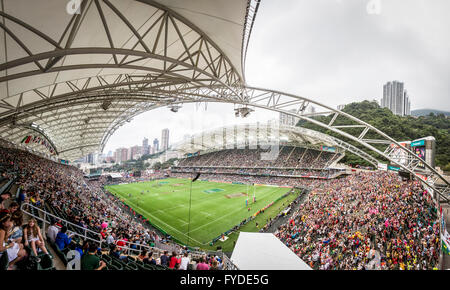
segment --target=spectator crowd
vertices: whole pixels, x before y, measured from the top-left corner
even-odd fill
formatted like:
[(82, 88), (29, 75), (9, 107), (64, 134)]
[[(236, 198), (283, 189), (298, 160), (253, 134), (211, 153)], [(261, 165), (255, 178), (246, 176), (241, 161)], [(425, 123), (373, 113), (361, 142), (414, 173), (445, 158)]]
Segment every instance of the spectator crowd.
[(418, 181), (402, 181), (396, 173), (380, 172), (361, 172), (345, 178), (326, 181), (316, 185), (309, 194), (307, 199), (293, 215), (290, 221), (277, 229), (276, 236), (314, 269), (390, 269), (405, 270), (434, 269), (438, 266), (440, 241), (438, 213), (431, 197)]
[[(182, 160), (169, 174), (173, 177), (192, 178), (193, 172), (202, 172), (201, 178), (213, 181), (250, 183), (309, 188), (309, 194), (287, 222), (277, 228), (276, 236), (314, 269), (434, 269), (438, 266), (440, 248), (438, 215), (433, 199), (418, 181), (402, 180), (398, 174), (380, 171), (356, 173), (346, 177), (325, 179), (292, 177), (293, 175), (310, 174), (318, 167), (319, 176), (326, 166), (339, 154), (305, 148), (284, 146), (274, 161), (261, 160), (262, 149), (248, 149), (224, 150), (191, 157)], [(0, 165), (11, 170), (2, 170), (2, 179), (14, 178), (22, 197), (17, 201), (26, 202), (46, 210), (71, 223), (67, 225), (54, 218), (45, 236), (61, 250), (74, 245), (73, 232), (83, 233), (84, 229), (91, 238), (102, 241), (101, 245), (86, 240), (77, 242), (76, 248), (84, 258), (82, 264), (85, 269), (103, 269), (106, 265), (95, 255), (96, 251), (107, 250), (110, 255), (120, 260), (126, 260), (134, 253), (143, 264), (159, 265), (172, 269), (223, 269), (223, 261), (214, 255), (192, 258), (186, 248), (167, 241), (167, 237), (151, 227), (146, 221), (115, 196), (108, 193), (103, 187), (107, 182), (105, 177), (89, 181), (84, 178), (82, 171), (74, 167), (52, 161), (9, 146), (0, 146)], [(30, 247), (30, 255), (37, 257), (39, 252), (48, 255), (44, 239), (36, 220), (31, 219), (24, 225), (19, 202), (5, 203), (12, 195), (2, 195), (0, 218), (0, 253), (8, 252), (10, 268), (14, 268), (14, 264), (27, 256), (24, 247)], [(171, 256), (166, 250), (162, 255), (152, 250), (155, 245), (170, 245)], [(330, 177), (329, 170), (326, 177)]]

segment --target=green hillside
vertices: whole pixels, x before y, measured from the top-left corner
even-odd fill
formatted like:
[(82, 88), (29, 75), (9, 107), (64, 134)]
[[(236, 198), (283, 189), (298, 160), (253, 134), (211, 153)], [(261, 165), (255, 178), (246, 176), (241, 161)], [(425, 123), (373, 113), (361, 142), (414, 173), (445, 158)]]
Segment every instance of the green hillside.
[[(394, 115), (389, 109), (380, 107), (376, 102), (363, 101), (349, 104), (342, 110), (374, 126), (398, 141), (409, 141), (423, 137), (430, 136), (434, 136), (436, 139), (437, 152), (436, 157), (436, 165), (450, 172), (450, 119), (443, 115), (432, 115), (417, 117), (402, 117)], [(329, 134), (348, 142), (360, 148), (364, 148), (357, 143), (347, 139), (328, 130), (325, 130), (318, 126), (302, 120), (297, 125)], [(353, 164), (370, 165), (364, 160), (350, 153), (346, 153), (346, 157), (341, 161), (347, 164)], [(360, 134), (363, 128), (348, 128), (343, 131), (356, 134)], [(370, 139), (380, 139), (379, 135), (373, 132), (370, 132), (364, 137)], [(333, 116), (329, 116), (320, 116), (316, 118), (323, 122), (328, 123)], [(338, 117), (334, 124), (337, 125), (348, 124), (348, 122)], [(382, 151), (385, 149), (386, 145), (373, 145)], [(382, 157), (373, 155), (373, 156), (382, 160)]]

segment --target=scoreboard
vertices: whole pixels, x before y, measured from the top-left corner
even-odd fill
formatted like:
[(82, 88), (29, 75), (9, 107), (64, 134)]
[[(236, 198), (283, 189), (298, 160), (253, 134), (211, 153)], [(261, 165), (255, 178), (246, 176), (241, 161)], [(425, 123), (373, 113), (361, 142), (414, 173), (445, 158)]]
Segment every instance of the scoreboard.
[[(436, 145), (435, 138), (431, 136), (423, 138), (412, 141), (410, 145), (411, 147), (411, 151), (413, 151), (416, 155), (434, 168), (435, 166), (435, 155)], [(422, 169), (426, 169), (424, 164), (423, 162), (419, 162), (418, 168)]]
[[(417, 156), (423, 160), (419, 162), (416, 169), (423, 170), (427, 169), (423, 161), (424, 161), (434, 168), (435, 166), (435, 160), (436, 142), (434, 137), (430, 136), (410, 141), (405, 141), (399, 142), (400, 146), (404, 147), (410, 150)], [(397, 168), (398, 164), (405, 165), (409, 164), (410, 159), (407, 152), (401, 149), (398, 145), (394, 144), (390, 144), (391, 152), (391, 158), (395, 161), (388, 166), (387, 170), (392, 170), (397, 171), (401, 170), (394, 170)], [(386, 170), (382, 163), (378, 166), (380, 170)]]

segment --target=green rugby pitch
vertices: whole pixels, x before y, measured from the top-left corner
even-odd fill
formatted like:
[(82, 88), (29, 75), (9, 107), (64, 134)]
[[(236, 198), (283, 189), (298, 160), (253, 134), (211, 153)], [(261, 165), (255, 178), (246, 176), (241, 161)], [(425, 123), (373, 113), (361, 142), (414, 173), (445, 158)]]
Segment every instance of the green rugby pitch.
[[(240, 184), (221, 183), (198, 180), (192, 184), (192, 192), (190, 224), (189, 230), (190, 234), (190, 246), (203, 247), (207, 246), (213, 239), (232, 228), (290, 190), (289, 188), (283, 188), (268, 186), (255, 186), (257, 203), (252, 203), (253, 187)], [(187, 245), (188, 237), (190, 179), (169, 178), (169, 179), (105, 186), (108, 191), (117, 196), (136, 211), (149, 219), (152, 224), (158, 227), (182, 243)], [(249, 193), (249, 211), (245, 204), (247, 189)]]

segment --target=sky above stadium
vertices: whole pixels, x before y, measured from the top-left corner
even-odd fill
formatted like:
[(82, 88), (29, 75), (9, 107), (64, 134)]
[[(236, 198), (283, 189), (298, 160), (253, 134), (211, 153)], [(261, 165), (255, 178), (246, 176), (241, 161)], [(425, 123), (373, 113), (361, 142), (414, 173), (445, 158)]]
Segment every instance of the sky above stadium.
[[(410, 96), (412, 110), (427, 108), (450, 111), (450, 20), (448, 16), (450, 1), (443, 0), (262, 0), (249, 44), (246, 67), (246, 80), (248, 85), (273, 89), (308, 97), (334, 107), (356, 101), (381, 99), (383, 84), (395, 80), (404, 82)], [(116, 131), (105, 147), (104, 153), (117, 148), (141, 145), (144, 137), (149, 138), (151, 144), (154, 138), (161, 139), (161, 129), (170, 128), (170, 143), (181, 141), (185, 135), (200, 132), (207, 129), (234, 124), (250, 123), (278, 118), (278, 113), (256, 110), (248, 119), (235, 118), (232, 105), (211, 104), (199, 106), (192, 104), (186, 105), (176, 114), (164, 108), (142, 114)]]

